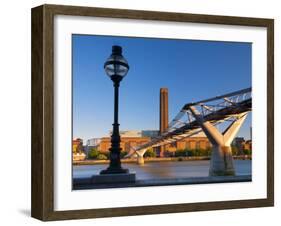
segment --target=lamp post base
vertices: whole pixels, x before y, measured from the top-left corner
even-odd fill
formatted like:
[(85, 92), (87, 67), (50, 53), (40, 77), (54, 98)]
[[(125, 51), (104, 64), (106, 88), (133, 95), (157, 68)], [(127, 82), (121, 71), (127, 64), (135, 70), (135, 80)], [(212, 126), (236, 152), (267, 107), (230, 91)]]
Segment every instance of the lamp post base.
[(135, 183), (136, 179), (136, 174), (134, 173), (114, 173), (110, 174), (106, 172), (105, 174), (96, 175), (92, 176), (91, 181), (92, 184), (112, 184), (129, 183)]
[(100, 174), (100, 175), (109, 174), (128, 174), (129, 172), (129, 170), (128, 169), (124, 169), (120, 167), (121, 168), (117, 168), (109, 167), (106, 169), (101, 171)]

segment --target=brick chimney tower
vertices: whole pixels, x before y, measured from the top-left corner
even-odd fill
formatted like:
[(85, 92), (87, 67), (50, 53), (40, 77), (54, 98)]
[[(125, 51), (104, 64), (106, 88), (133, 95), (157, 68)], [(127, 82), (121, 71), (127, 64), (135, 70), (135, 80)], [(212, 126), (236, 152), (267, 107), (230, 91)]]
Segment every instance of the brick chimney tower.
[[(168, 89), (166, 88), (161, 88), (160, 91), (160, 121), (159, 130), (160, 134), (161, 134), (166, 131), (166, 130), (168, 127)], [(164, 156), (165, 146), (161, 146), (159, 152), (159, 156), (162, 157)]]

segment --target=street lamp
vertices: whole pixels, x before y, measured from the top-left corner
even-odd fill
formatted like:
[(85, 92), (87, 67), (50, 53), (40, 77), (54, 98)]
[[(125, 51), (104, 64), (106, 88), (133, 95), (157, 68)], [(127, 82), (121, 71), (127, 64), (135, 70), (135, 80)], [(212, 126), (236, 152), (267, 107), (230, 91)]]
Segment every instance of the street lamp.
[(117, 174), (128, 173), (129, 171), (128, 169), (124, 169), (121, 167), (120, 154), (121, 150), (120, 145), (120, 136), (119, 132), (118, 113), (118, 106), (119, 86), (121, 81), (126, 75), (129, 69), (128, 61), (122, 56), (122, 47), (118, 46), (112, 46), (112, 53), (105, 63), (104, 68), (106, 73), (110, 78), (113, 82), (114, 88), (114, 117), (113, 130), (111, 138), (110, 159), (110, 163), (108, 168), (100, 172), (100, 174)]

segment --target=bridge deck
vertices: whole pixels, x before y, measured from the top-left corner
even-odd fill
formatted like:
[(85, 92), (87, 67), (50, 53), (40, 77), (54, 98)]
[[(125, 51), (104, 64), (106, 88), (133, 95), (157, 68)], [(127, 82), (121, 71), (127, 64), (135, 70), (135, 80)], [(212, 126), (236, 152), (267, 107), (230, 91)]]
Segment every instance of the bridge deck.
[[(252, 105), (252, 99), (250, 98), (248, 99), (240, 102), (236, 104), (231, 105), (216, 111), (203, 116), (203, 120), (206, 121), (213, 123), (220, 121), (225, 120), (235, 115), (237, 115), (246, 112), (251, 111)], [(160, 143), (166, 140), (171, 139), (182, 134), (190, 133), (191, 131), (195, 131), (196, 129), (200, 129), (200, 127), (199, 123), (195, 120), (187, 124), (156, 138), (146, 144), (140, 146), (135, 150), (139, 150), (153, 146), (157, 146), (158, 143), (160, 147)], [(188, 105), (185, 105), (186, 110), (188, 109)], [(171, 141), (171, 142), (167, 141), (167, 143), (170, 143), (174, 141)]]

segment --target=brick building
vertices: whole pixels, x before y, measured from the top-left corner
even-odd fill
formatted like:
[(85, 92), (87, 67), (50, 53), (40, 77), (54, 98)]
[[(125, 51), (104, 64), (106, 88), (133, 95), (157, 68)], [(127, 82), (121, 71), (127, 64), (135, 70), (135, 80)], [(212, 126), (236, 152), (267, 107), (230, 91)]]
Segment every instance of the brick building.
[(85, 159), (86, 158), (86, 154), (84, 152), (83, 144), (83, 140), (79, 138), (72, 140), (72, 157), (73, 161), (80, 161)]
[(73, 140), (72, 143), (72, 149), (73, 153), (82, 153), (83, 151), (83, 140), (79, 138), (77, 138)]
[[(207, 138), (205, 137), (190, 137), (165, 146), (165, 147), (162, 152), (173, 152), (177, 150), (187, 149), (192, 150), (197, 149), (201, 149), (205, 150), (209, 148), (210, 148), (210, 144)], [(135, 147), (146, 143), (150, 141), (152, 139), (149, 137), (121, 137), (121, 141), (120, 145), (123, 151), (129, 152), (131, 147)], [(107, 152), (111, 146), (111, 142), (110, 137), (104, 137), (100, 139), (100, 143), (97, 147), (98, 150), (102, 152)]]
[[(146, 143), (150, 141), (151, 138), (147, 137), (121, 137), (121, 141), (120, 146), (122, 148), (122, 152), (123, 151), (129, 152), (131, 147), (138, 146)], [(111, 146), (111, 138), (109, 137), (102, 137), (99, 144), (97, 147), (98, 150), (102, 152), (107, 152)]]
[[(164, 153), (171, 152), (173, 152), (177, 150), (190, 149), (188, 150), (201, 149), (205, 150), (209, 148), (210, 148), (210, 144), (207, 138), (201, 134), (196, 136), (185, 138), (180, 141), (166, 145), (163, 149), (162, 157), (163, 155), (164, 157)], [(131, 133), (133, 132), (129, 131), (127, 133), (123, 133), (124, 135), (125, 136), (121, 136), (121, 141), (120, 145), (123, 151), (129, 152), (132, 146), (133, 147), (139, 146), (148, 142), (151, 140), (151, 137), (139, 136), (134, 136), (126, 137), (126, 134), (133, 134)], [(109, 137), (102, 137), (104, 138), (100, 138), (100, 143), (96, 146), (97, 150), (101, 151), (102, 152), (106, 152), (110, 149), (111, 145), (111, 138)], [(157, 152), (158, 150), (157, 148), (153, 149)]]

